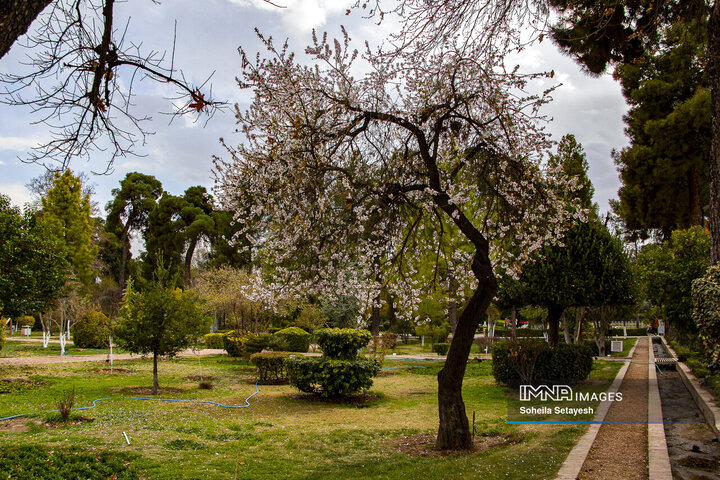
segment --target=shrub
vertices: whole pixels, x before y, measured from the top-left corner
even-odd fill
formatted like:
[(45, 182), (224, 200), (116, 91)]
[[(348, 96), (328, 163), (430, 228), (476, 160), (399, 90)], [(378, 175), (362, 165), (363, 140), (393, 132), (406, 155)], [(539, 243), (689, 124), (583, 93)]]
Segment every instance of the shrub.
[(704, 346), (704, 352), (707, 358), (709, 371), (716, 371), (720, 369), (720, 266), (711, 266), (703, 277), (695, 280), (692, 285), (693, 307), (693, 318), (698, 328), (699, 334)]
[(357, 358), (359, 349), (367, 345), (372, 338), (371, 333), (367, 330), (363, 330), (332, 328), (321, 329), (316, 332), (317, 341), (323, 352), (323, 356), (333, 359), (350, 360)]
[[(648, 334), (648, 327), (642, 327), (640, 328), (626, 328), (627, 336), (644, 336)], [(624, 332), (622, 328), (611, 328), (609, 331), (609, 336), (623, 336)]]
[(387, 350), (391, 350), (395, 348), (397, 343), (397, 337), (394, 333), (390, 332), (385, 332), (381, 334), (381, 340), (383, 347)]
[(289, 327), (279, 331), (274, 334), (282, 340), (285, 344), (287, 351), (304, 353), (308, 352), (311, 338), (311, 335), (303, 329), (296, 327)]
[(64, 423), (68, 421), (75, 402), (75, 392), (74, 388), (65, 392), (57, 403), (57, 406), (60, 413), (61, 418)]
[(677, 356), (679, 361), (683, 362), (687, 360), (691, 356), (691, 352), (689, 349), (675, 341), (671, 341), (671, 346), (675, 352)]
[(530, 339), (520, 339), (515, 341), (507, 340), (495, 343), (492, 347), (492, 369), (494, 378), (499, 382), (514, 386), (520, 383), (527, 384), (534, 382), (554, 382), (559, 381), (572, 384), (585, 380), (589, 374), (592, 366), (592, 350), (588, 345), (580, 344), (575, 345), (561, 344), (551, 348), (545, 341)]
[(449, 343), (435, 343), (433, 346), (433, 351), (437, 353), (437, 354), (441, 356), (445, 356), (447, 353), (449, 349), (450, 345)]
[(287, 348), (287, 344), (285, 340), (282, 336), (277, 336), (266, 333), (260, 334), (249, 334), (245, 344), (246, 353), (251, 355), (266, 350), (271, 350), (276, 352), (281, 351), (291, 351)]
[(205, 347), (209, 349), (224, 349), (224, 341), (223, 339), (225, 335), (224, 333), (210, 333), (204, 335)]
[(380, 363), (374, 360), (344, 360), (323, 358), (319, 359), (302, 357), (286, 360), (290, 382), (294, 386), (304, 392), (319, 394), (323, 397), (336, 397), (354, 393), (372, 387), (372, 377), (376, 376), (380, 369)]
[(238, 358), (239, 357), (247, 357), (247, 353), (245, 348), (245, 344), (247, 337), (234, 330), (223, 335), (223, 348), (225, 349), (229, 356)]
[(15, 319), (15, 322), (20, 326), (28, 326), (32, 327), (33, 326), (35, 322), (35, 318), (32, 316), (23, 316)]
[(72, 325), (71, 330), (74, 344), (78, 347), (83, 348), (108, 348), (110, 331), (109, 328), (109, 321), (106, 315), (100, 312), (90, 312), (79, 321)]
[(250, 355), (250, 361), (258, 368), (259, 383), (274, 383), (287, 377), (286, 361), (292, 354), (289, 352), (263, 352)]

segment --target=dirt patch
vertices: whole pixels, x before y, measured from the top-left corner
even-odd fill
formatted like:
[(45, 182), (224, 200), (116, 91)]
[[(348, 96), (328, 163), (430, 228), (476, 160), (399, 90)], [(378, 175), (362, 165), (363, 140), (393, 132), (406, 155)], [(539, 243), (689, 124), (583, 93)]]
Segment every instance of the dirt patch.
[[(111, 387), (111, 391), (118, 393), (126, 394), (139, 395), (152, 395), (152, 387)], [(186, 393), (188, 390), (180, 388), (171, 387), (158, 388), (158, 395), (171, 394)]]
[(69, 420), (66, 422), (59, 418), (50, 420), (42, 424), (44, 426), (48, 428), (59, 428), (67, 426), (76, 426), (85, 424), (90, 423), (95, 420), (92, 418), (81, 416), (71, 416)]
[(322, 403), (345, 405), (352, 405), (358, 408), (366, 407), (380, 400), (380, 396), (376, 394), (354, 394), (341, 397), (333, 397), (327, 398), (311, 393), (293, 393), (289, 395), (289, 397), (296, 400), (300, 400), (309, 402)]
[(107, 375), (113, 374), (124, 375), (130, 375), (135, 373), (134, 371), (129, 369), (123, 368), (112, 368), (112, 372), (110, 368), (102, 368), (94, 370), (90, 372), (94, 374)]
[(5, 433), (20, 433), (28, 431), (32, 425), (41, 425), (42, 421), (38, 419), (29, 419), (24, 417), (16, 418), (0, 422), (0, 432)]
[(436, 450), (435, 445), (437, 434), (422, 433), (413, 435), (401, 437), (390, 442), (392, 447), (397, 451), (411, 456), (440, 458), (478, 454), (491, 448), (519, 443), (522, 439), (521, 435), (514, 434), (490, 436), (479, 436), (475, 437), (472, 450)]
[(214, 381), (218, 378), (214, 376), (205, 375), (201, 377), (202, 376), (196, 375), (192, 375), (194, 376), (189, 376), (183, 377), (184, 379), (192, 382), (209, 381)]
[(43, 381), (24, 378), (11, 378), (9, 379), (0, 379), (0, 394), (12, 393), (16, 392), (23, 391), (37, 387), (42, 385)]

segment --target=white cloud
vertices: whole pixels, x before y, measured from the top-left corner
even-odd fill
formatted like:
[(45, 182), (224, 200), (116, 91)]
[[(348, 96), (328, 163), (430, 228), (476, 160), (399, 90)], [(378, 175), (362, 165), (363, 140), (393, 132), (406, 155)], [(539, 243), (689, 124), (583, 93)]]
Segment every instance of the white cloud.
[(8, 150), (24, 152), (29, 150), (44, 142), (41, 139), (32, 137), (4, 137), (0, 136), (0, 151), (4, 150)]
[(0, 193), (9, 197), (11, 201), (11, 203), (17, 206), (23, 206), (27, 203), (31, 203), (33, 199), (30, 191), (22, 184), (9, 183), (7, 184), (0, 184)]
[(230, 2), (243, 7), (251, 6), (258, 9), (271, 12), (281, 16), (284, 25), (292, 30), (296, 32), (308, 32), (315, 28), (323, 25), (327, 22), (328, 16), (337, 14), (345, 11), (353, 4), (353, 0), (272, 0), (272, 4), (262, 0), (229, 0)]

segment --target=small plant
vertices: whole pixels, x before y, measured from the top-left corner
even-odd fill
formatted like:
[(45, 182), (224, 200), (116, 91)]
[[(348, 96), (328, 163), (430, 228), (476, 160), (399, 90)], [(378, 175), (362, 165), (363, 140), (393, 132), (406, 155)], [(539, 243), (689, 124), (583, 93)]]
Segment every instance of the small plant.
[(213, 383), (208, 381), (203, 381), (199, 383), (199, 387), (200, 389), (209, 390), (213, 389), (214, 387)]
[(68, 421), (75, 402), (75, 391), (74, 386), (72, 389), (65, 392), (57, 403), (61, 418), (63, 422), (67, 423)]
[(450, 345), (449, 343), (435, 343), (433, 346), (433, 351), (437, 353), (440, 356), (445, 356), (447, 353), (449, 349)]
[(324, 356), (335, 359), (350, 360), (357, 358), (358, 350), (368, 344), (372, 337), (370, 332), (366, 330), (331, 328), (317, 330), (316, 337)]

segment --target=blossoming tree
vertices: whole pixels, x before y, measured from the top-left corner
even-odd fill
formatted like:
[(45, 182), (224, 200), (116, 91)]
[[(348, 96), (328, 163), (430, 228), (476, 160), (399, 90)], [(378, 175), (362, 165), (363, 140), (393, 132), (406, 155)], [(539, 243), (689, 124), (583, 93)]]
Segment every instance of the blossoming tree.
[[(494, 264), (516, 265), (547, 241), (557, 238), (568, 213), (567, 206), (557, 199), (547, 181), (575, 183), (546, 170), (543, 160), (550, 143), (538, 109), (549, 100), (549, 90), (537, 95), (526, 93), (528, 83), (544, 75), (524, 74), (505, 65), (506, 45), (463, 46), (450, 44), (419, 54), (403, 50), (390, 55), (367, 48), (361, 56), (344, 30), (339, 41), (315, 36), (306, 51), (312, 64), (301, 63), (286, 45), (278, 49), (269, 38), (262, 37), (269, 57), (252, 60), (241, 50), (244, 69), (240, 87), (254, 89), (255, 97), (247, 112), (237, 108), (237, 119), (247, 140), (237, 148), (229, 147), (230, 159), (216, 159), (217, 192), (222, 201), (235, 207), (238, 215), (246, 219), (252, 242), (271, 261), (276, 290), (288, 294), (294, 291), (350, 293), (366, 301), (368, 308), (377, 302), (381, 288), (388, 288), (408, 306), (421, 300), (412, 281), (382, 284), (388, 270), (395, 267), (400, 277), (413, 275), (411, 258), (439, 247), (446, 233), (442, 222), (452, 221), (470, 248), (454, 250), (453, 263), (466, 265), (460, 284), (472, 284), (473, 292), (458, 321), (444, 367), (438, 375), (439, 422), (438, 449), (467, 449), (473, 445), (461, 392), (463, 375), (476, 330), (496, 290)], [(510, 242), (518, 246), (515, 256), (492, 246)]]

